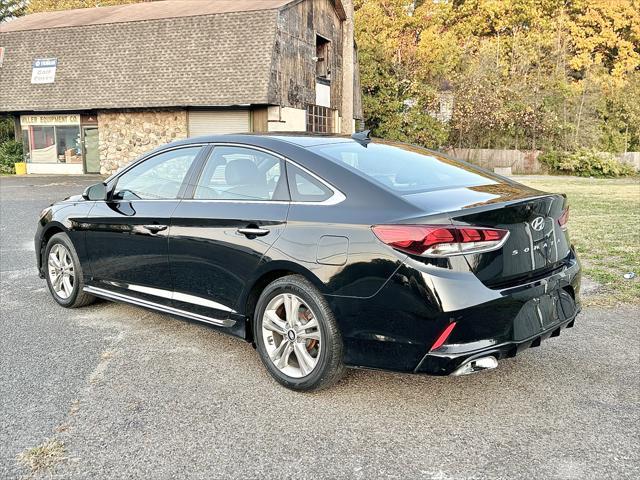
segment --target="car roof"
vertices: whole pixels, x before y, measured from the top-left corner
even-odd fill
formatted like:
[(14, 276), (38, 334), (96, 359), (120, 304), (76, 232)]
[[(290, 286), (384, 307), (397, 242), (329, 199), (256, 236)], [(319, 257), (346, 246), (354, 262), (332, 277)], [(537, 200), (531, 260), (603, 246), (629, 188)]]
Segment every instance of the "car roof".
[(328, 135), (308, 133), (288, 133), (238, 134), (208, 135), (209, 136), (192, 137), (175, 143), (183, 144), (229, 142), (235, 143), (260, 144), (262, 140), (269, 139), (296, 145), (300, 147), (307, 148), (325, 144), (342, 143), (351, 143), (355, 141), (350, 136), (334, 135)]
[[(291, 156), (296, 149), (306, 150), (319, 145), (344, 143), (345, 144), (356, 142), (351, 137), (338, 135), (322, 135), (310, 133), (288, 133), (271, 133), (251, 134), (247, 133), (231, 134), (209, 135), (176, 140), (167, 144), (164, 144), (146, 152), (129, 164), (127, 168), (157, 154), (174, 148), (185, 147), (192, 145), (213, 144), (218, 143), (237, 144), (241, 146), (255, 147), (268, 149), (285, 156)], [(110, 181), (121, 173), (122, 169), (120, 169), (105, 180)], [(304, 167), (306, 162), (299, 157), (296, 161), (302, 161)]]

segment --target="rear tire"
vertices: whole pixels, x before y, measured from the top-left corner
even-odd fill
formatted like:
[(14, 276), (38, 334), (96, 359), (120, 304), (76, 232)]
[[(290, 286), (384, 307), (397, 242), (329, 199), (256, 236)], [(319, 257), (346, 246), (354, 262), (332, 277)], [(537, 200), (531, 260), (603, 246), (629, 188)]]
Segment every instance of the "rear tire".
[(43, 260), (43, 267), (49, 291), (56, 302), (66, 308), (78, 308), (95, 302), (95, 297), (83, 291), (84, 286), (82, 269), (74, 246), (66, 233), (59, 233), (52, 236), (47, 243)]
[(274, 280), (264, 289), (257, 302), (253, 323), (253, 331), (256, 347), (263, 363), (273, 378), (281, 384), (290, 389), (300, 391), (310, 391), (323, 389), (332, 386), (342, 377), (344, 371), (342, 338), (334, 317), (324, 297), (310, 282), (300, 275), (291, 275)]

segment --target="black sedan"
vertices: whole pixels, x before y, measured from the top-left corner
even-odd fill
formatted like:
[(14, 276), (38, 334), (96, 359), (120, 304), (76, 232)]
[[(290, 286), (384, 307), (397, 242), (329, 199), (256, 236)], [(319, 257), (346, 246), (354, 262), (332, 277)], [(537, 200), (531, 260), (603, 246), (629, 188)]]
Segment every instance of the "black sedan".
[(208, 324), (253, 343), (269, 373), (282, 384), (297, 391), (327, 387), (339, 379), (346, 365), (440, 375), (459, 375), (496, 367), (499, 359), (510, 357), (573, 325), (579, 309), (580, 266), (567, 234), (568, 205), (564, 195), (545, 194), (478, 168), (417, 147), (369, 139), (365, 133), (350, 137), (243, 135), (205, 137), (176, 142), (154, 150), (112, 177), (42, 211), (35, 239), (38, 268), (57, 303), (68, 308), (90, 304), (96, 297), (137, 305)]

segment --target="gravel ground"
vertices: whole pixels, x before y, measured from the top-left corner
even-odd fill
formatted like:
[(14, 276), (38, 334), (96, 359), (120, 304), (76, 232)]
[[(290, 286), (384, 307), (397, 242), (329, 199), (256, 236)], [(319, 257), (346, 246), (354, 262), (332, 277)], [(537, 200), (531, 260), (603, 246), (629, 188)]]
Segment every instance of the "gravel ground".
[[(629, 306), (584, 310), (574, 328), (513, 359), (501, 362), (498, 369), (473, 376), (437, 378), (353, 370), (335, 388), (315, 394), (294, 393), (277, 386), (266, 373), (251, 346), (199, 324), (179, 320), (134, 307), (103, 302), (78, 310), (65, 310), (55, 305), (35, 271), (32, 238), (39, 209), (96, 181), (90, 177), (29, 177), (0, 178), (0, 478), (40, 477), (47, 478), (345, 478), (504, 479), (554, 478), (565, 479), (640, 478), (639, 346), (637, 308)], [(16, 459), (21, 452), (54, 440), (65, 445), (52, 470), (34, 474)]]

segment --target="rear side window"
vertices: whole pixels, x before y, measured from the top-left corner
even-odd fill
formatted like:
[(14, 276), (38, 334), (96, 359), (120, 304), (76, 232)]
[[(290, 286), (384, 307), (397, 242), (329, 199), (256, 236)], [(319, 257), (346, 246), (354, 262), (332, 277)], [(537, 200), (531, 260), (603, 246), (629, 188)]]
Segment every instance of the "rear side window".
[(321, 202), (330, 198), (334, 194), (331, 189), (315, 178), (301, 169), (291, 164), (287, 164), (287, 173), (291, 197), (292, 201), (299, 202)]
[(222, 146), (214, 148), (206, 163), (196, 186), (194, 198), (198, 199), (221, 200), (288, 200), (283, 172), (284, 168), (282, 160), (265, 152), (243, 147)]
[(401, 194), (408, 194), (440, 189), (486, 185), (499, 183), (490, 176), (469, 165), (442, 157), (417, 147), (406, 145), (391, 145), (372, 142), (365, 146), (356, 142), (319, 145), (310, 149), (315, 152), (365, 177)]

